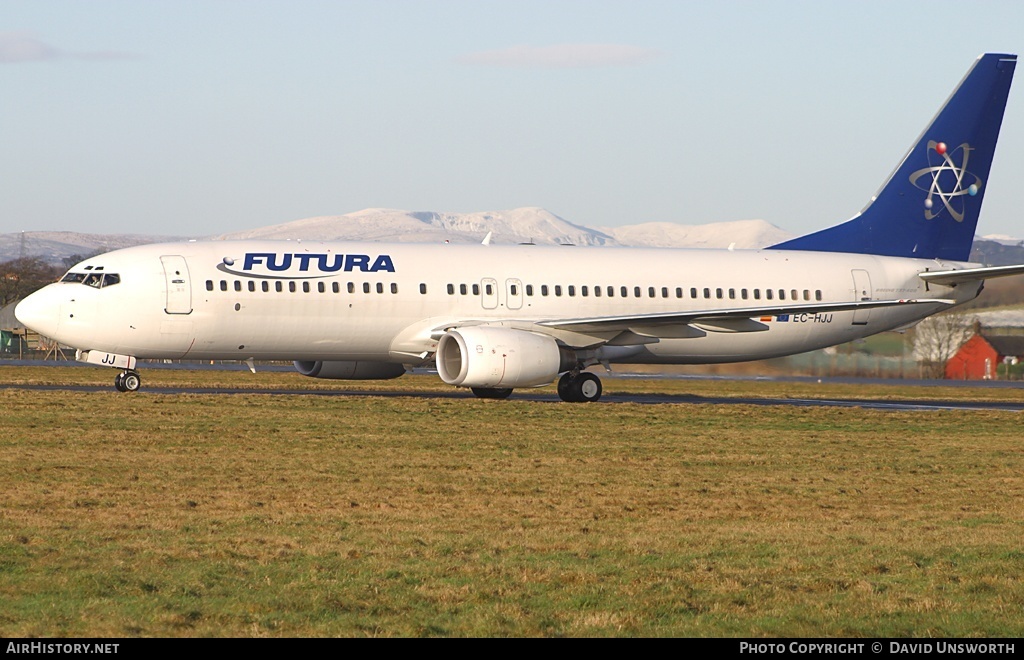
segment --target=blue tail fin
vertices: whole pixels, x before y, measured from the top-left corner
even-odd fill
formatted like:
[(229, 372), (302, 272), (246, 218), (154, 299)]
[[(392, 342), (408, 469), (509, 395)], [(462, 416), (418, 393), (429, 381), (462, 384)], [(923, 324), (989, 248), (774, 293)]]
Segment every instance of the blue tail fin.
[(984, 54), (975, 63), (895, 171), (864, 210), (846, 223), (775, 245), (769, 249), (839, 252), (964, 261), (969, 257), (1016, 60), (1016, 55)]

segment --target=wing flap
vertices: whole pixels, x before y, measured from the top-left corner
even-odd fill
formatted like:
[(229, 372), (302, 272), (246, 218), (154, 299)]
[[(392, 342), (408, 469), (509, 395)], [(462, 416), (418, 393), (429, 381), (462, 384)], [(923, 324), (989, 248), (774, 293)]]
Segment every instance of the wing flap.
[(819, 303), (702, 310), (607, 317), (550, 320), (537, 322), (538, 326), (583, 332), (606, 332), (610, 330), (627, 330), (643, 327), (643, 334), (653, 334), (661, 326), (697, 325), (703, 327), (714, 327), (715, 331), (738, 332), (761, 331), (763, 324), (759, 323), (760, 317), (790, 314), (812, 314), (892, 307), (903, 305), (937, 304), (951, 306), (956, 302), (948, 299), (917, 299), (913, 300), (883, 300), (834, 303)]

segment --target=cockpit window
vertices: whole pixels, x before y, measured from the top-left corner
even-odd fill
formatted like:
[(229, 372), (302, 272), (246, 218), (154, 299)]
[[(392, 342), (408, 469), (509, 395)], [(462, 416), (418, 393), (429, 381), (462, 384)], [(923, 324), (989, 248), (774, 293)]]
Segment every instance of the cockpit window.
[(98, 272), (84, 273), (69, 272), (62, 277), (60, 281), (64, 283), (81, 283), (95, 288), (99, 288), (111, 286), (118, 284), (121, 280), (119, 274)]

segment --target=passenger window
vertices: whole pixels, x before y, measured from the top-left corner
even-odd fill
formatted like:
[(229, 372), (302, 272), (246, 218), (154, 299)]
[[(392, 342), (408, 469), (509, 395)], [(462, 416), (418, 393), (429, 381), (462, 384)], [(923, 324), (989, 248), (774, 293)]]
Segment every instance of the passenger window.
[(620, 293), (621, 297), (626, 298), (628, 297), (628, 291), (627, 287), (623, 286), (620, 289)]
[(773, 298), (773, 292), (771, 289), (767, 289), (765, 293), (767, 301), (768, 300), (772, 300)]
[(791, 300), (797, 300), (799, 299), (797, 290), (791, 290)]
[(820, 290), (816, 290), (815, 293), (815, 300), (818, 301), (822, 301), (823, 299), (822, 291)]
[(548, 285), (541, 285), (541, 295), (544, 296), (548, 296), (549, 292)]
[(304, 293), (309, 293), (310, 291), (310, 286), (309, 282), (303, 282), (302, 284), (302, 288)]
[(580, 287), (581, 296), (586, 297), (588, 296), (588, 287), (584, 285)]
[(694, 287), (690, 289), (690, 296), (692, 299), (696, 299), (698, 297), (698, 293), (697, 288)]
[(337, 294), (340, 293), (340, 286), (338, 282), (333, 282), (332, 285), (332, 289), (333, 293)]
[(779, 293), (779, 300), (785, 300), (785, 290), (780, 289), (778, 293)]
[(613, 286), (608, 286), (607, 289), (607, 296), (610, 297), (614, 297), (614, 292), (615, 290)]
[(711, 297), (711, 293), (709, 288), (704, 288), (703, 290), (703, 294), (705, 299), (710, 299)]
[(753, 296), (755, 300), (760, 300), (761, 296), (760, 290), (759, 289), (755, 289), (753, 293)]
[(377, 283), (376, 284), (376, 291), (379, 295), (380, 294), (384, 293), (384, 288), (383, 283), (379, 282)]
[(447, 293), (450, 295), (454, 295), (455, 289), (454, 290), (454, 285), (449, 283), (448, 285), (447, 283)]
[(729, 299), (735, 299), (736, 297), (735, 289), (731, 288), (728, 291), (728, 295)]
[(474, 296), (479, 296), (480, 294), (480, 288), (479, 284), (473, 284), (472, 287), (472, 291)]
[[(214, 290), (214, 284), (212, 280), (207, 280), (206, 283), (206, 288), (209, 292)], [(64, 280), (62, 281), (69, 281), (66, 276)]]
[(487, 296), (493, 295), (493, 285), (491, 284), (486, 284), (485, 287), (485, 291)]
[(468, 293), (468, 289), (466, 284), (460, 284), (459, 286), (459, 290), (461, 295), (467, 295)]
[(531, 296), (531, 298), (534, 294), (533, 285), (529, 284), (525, 286), (525, 291), (527, 296)]
[(596, 286), (595, 285), (594, 290), (595, 297), (600, 297), (602, 294), (602, 290), (600, 286)]
[(352, 282), (348, 282), (347, 285), (347, 292), (352, 295), (355, 291), (354, 283)]
[(803, 299), (806, 301), (810, 301), (810, 291), (808, 290), (803, 290)]
[(371, 287), (369, 282), (364, 282), (362, 286), (363, 293), (368, 295), (371, 291)]
[(390, 285), (390, 289), (392, 294), (397, 294), (398, 292), (398, 287), (397, 283), (391, 283)]
[(237, 291), (242, 291), (242, 285), (240, 281), (236, 280), (234, 282), (234, 289), (237, 293)]
[(675, 291), (675, 295), (677, 299), (679, 299), (683, 298), (683, 289), (680, 287), (676, 287)]
[(255, 292), (256, 289), (254, 280), (253, 282), (251, 279), (248, 283), (248, 290), (251, 292)]
[(296, 292), (297, 286), (296, 288), (296, 283), (293, 281), (289, 281), (288, 286), (289, 292), (293, 293)]
[(277, 281), (276, 283), (275, 281), (275, 286), (276, 292), (283, 292), (283, 284), (281, 281)]
[(261, 287), (263, 292), (269, 292), (269, 284), (266, 280), (262, 282), (262, 287)]
[(419, 288), (420, 293), (424, 295), (427, 293), (427, 285), (424, 283), (420, 283)]
[(643, 295), (641, 293), (641, 289), (639, 286), (635, 286), (634, 289), (634, 297), (639, 298)]
[(518, 295), (518, 287), (514, 284), (510, 286), (510, 292), (512, 296), (514, 296)]
[(724, 296), (723, 295), (723, 289), (720, 288), (716, 288), (716, 298), (721, 300)]
[(555, 285), (554, 290), (555, 297), (556, 296), (561, 296), (562, 292), (561, 285)]
[(221, 279), (220, 284), (220, 290), (222, 291), (226, 291), (228, 290), (228, 286), (227, 281)]
[(574, 285), (568, 285), (567, 290), (568, 288), (568, 295), (573, 298), (576, 294), (576, 289)]
[(655, 287), (648, 287), (648, 295), (651, 299), (652, 298), (656, 297)]
[(668, 298), (669, 296), (669, 292), (667, 287), (662, 287), (661, 292), (662, 297), (664, 298)]

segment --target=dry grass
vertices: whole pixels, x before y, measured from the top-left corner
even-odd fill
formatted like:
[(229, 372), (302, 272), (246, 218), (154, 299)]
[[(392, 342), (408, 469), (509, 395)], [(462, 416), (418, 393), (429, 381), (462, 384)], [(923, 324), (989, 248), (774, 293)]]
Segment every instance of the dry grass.
[(601, 405), (410, 398), (28, 392), (0, 390), (0, 480), (0, 635), (5, 636), (654, 635), (1018, 636), (1023, 632), (1022, 463), (1019, 413), (884, 412), (853, 409), (691, 405)]

